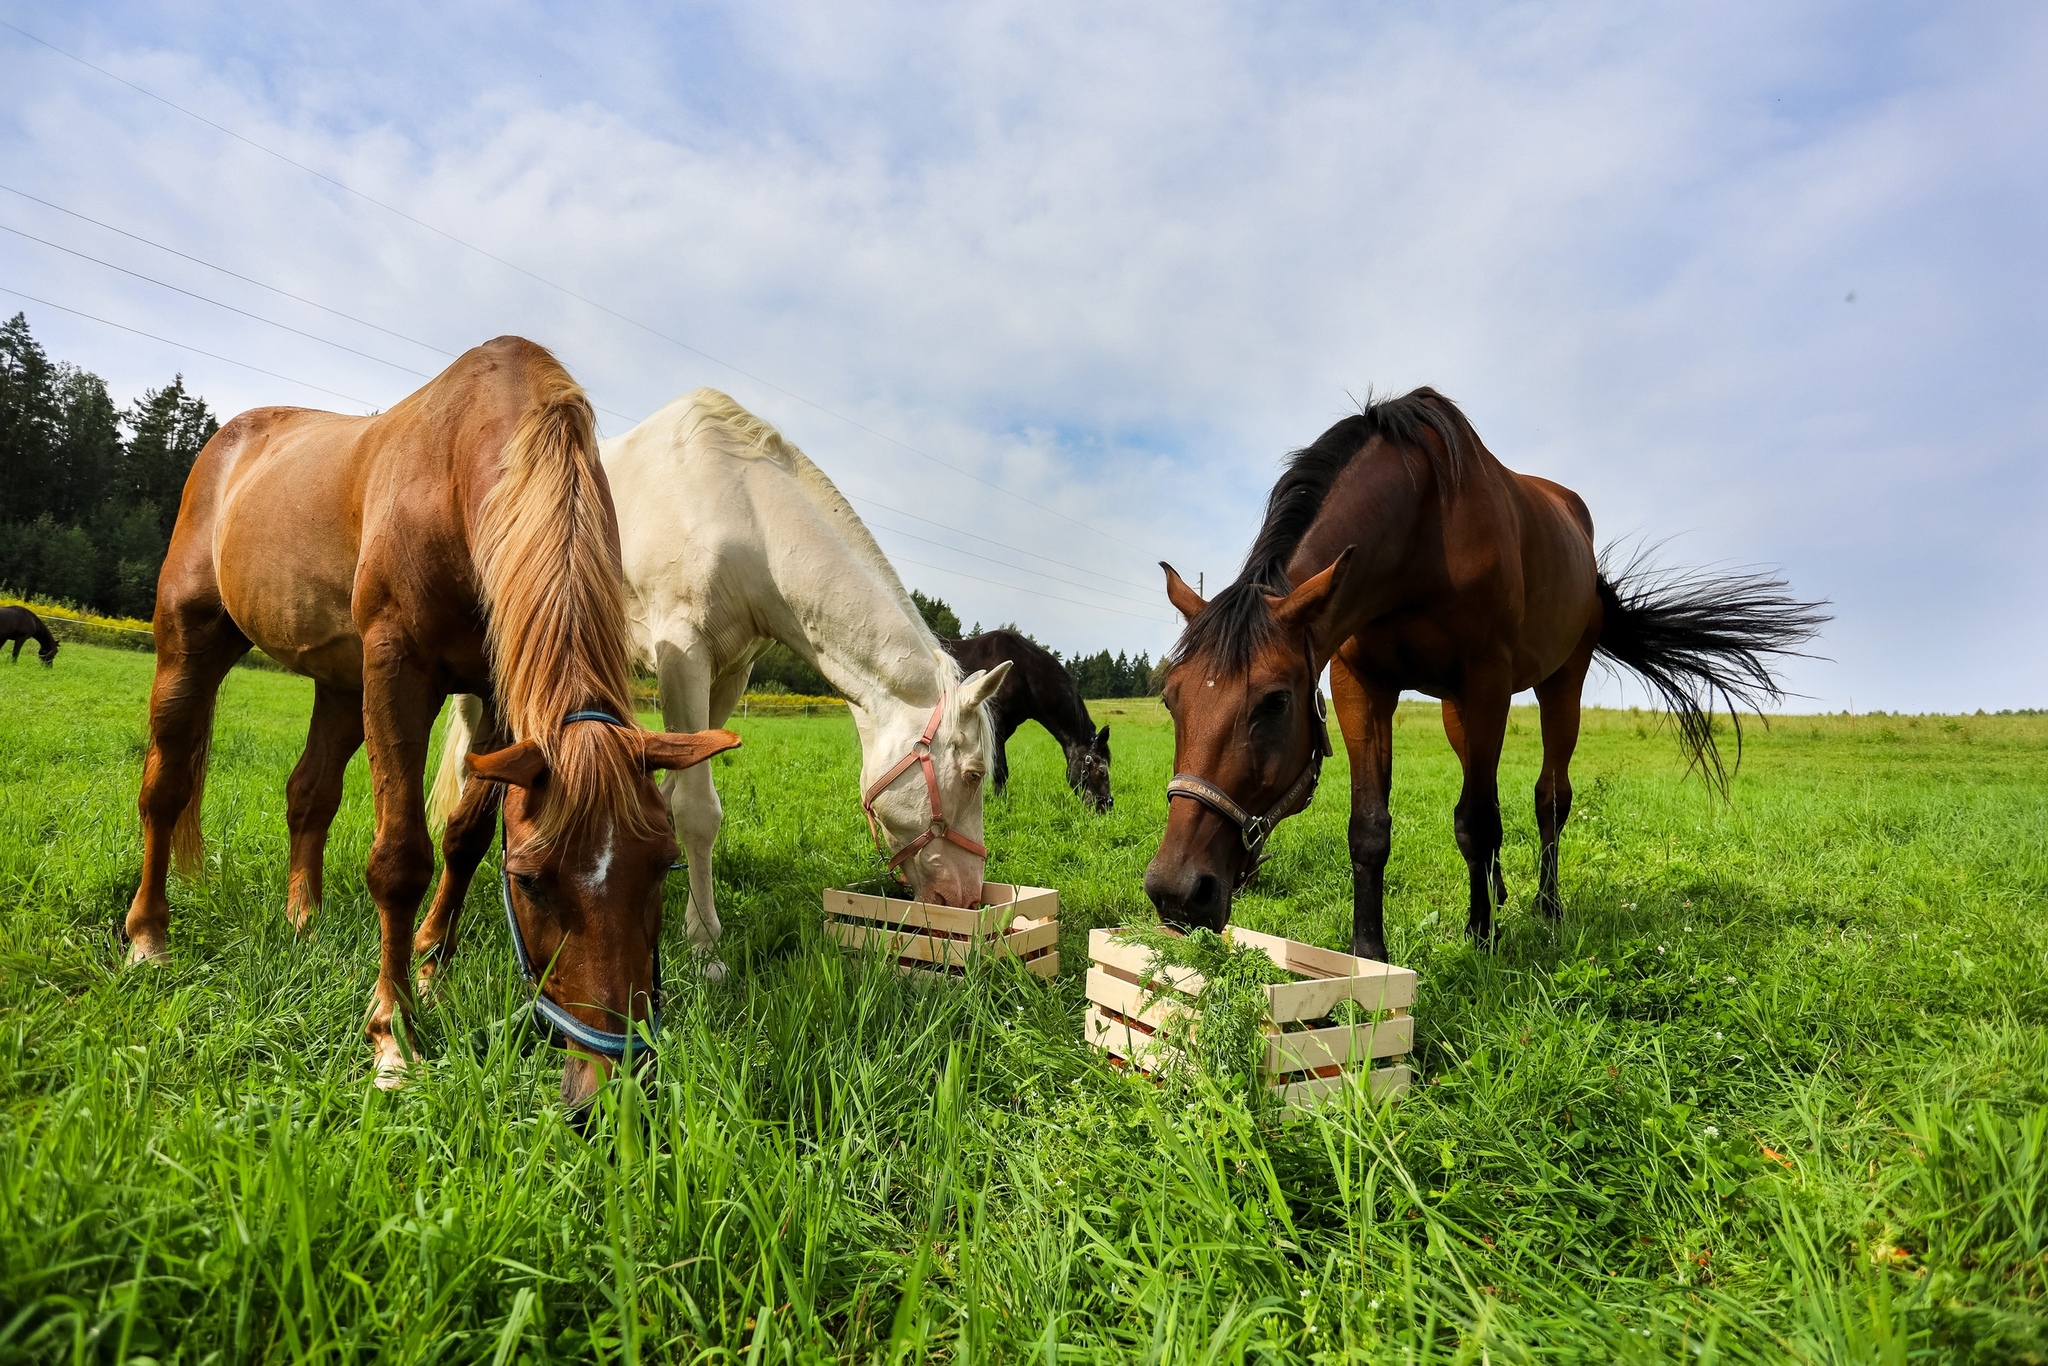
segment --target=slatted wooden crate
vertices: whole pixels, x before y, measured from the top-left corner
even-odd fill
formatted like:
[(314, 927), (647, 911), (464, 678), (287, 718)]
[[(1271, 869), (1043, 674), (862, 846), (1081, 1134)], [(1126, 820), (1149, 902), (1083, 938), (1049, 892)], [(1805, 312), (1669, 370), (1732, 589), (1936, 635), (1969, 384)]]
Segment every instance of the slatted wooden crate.
[[(1234, 944), (1261, 949), (1296, 980), (1266, 985), (1268, 1022), (1261, 1072), (1266, 1087), (1287, 1103), (1309, 1103), (1362, 1077), (1375, 1098), (1400, 1093), (1413, 1079), (1405, 1060), (1412, 1049), (1414, 1021), (1409, 1012), (1416, 995), (1415, 971), (1238, 927), (1223, 931)], [(1171, 1019), (1190, 1028), (1204, 979), (1192, 969), (1167, 965), (1153, 970), (1151, 949), (1118, 939), (1114, 929), (1091, 930), (1084, 1036), (1122, 1065), (1153, 1072), (1178, 1059), (1178, 1051), (1158, 1034)], [(1329, 1017), (1346, 1000), (1374, 1016), (1367, 1023), (1339, 1024)]]
[(1016, 957), (1033, 974), (1049, 978), (1058, 974), (1058, 893), (1050, 889), (986, 882), (982, 907), (969, 909), (901, 899), (857, 889), (826, 889), (823, 894), (826, 930), (839, 943), (852, 948), (880, 950), (894, 958), (900, 971), (963, 975), (968, 961), (977, 954)]

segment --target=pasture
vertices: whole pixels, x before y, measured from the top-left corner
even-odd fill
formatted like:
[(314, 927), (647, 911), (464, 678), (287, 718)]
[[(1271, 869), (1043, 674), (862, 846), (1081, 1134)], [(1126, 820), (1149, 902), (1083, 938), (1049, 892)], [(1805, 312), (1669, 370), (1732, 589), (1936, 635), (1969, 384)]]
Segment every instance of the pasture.
[[(819, 890), (873, 869), (845, 717), (735, 719), (747, 748), (714, 762), (727, 816), (716, 864), (730, 978), (707, 988), (681, 969), (683, 878), (670, 879), (668, 1028), (657, 1074), (614, 1095), (587, 1141), (562, 1121), (553, 1067), (498, 1026), (521, 998), (489, 865), (470, 901), (461, 956), (425, 1019), (428, 1063), (395, 1095), (373, 1089), (361, 1029), (377, 938), (361, 870), (369, 834), (368, 773), (358, 757), (330, 850), (327, 907), (307, 941), (286, 927), (283, 783), (304, 738), (311, 687), (286, 675), (235, 669), (223, 687), (204, 817), (209, 878), (172, 883), (171, 964), (124, 972), (116, 928), (138, 878), (137, 788), (151, 658), (73, 643), (54, 669), (0, 670), (0, 1360), (781, 1361), (785, 1360), (2048, 1361), (2048, 717), (1795, 717), (1752, 728), (1730, 806), (1685, 779), (1674, 738), (1647, 714), (1589, 712), (1564, 850), (1564, 923), (1534, 921), (1534, 714), (1517, 711), (1502, 776), (1511, 905), (1492, 956), (1461, 942), (1466, 875), (1450, 833), (1457, 770), (1432, 706), (1399, 716), (1388, 924), (1394, 959), (1421, 971), (1416, 1090), (1396, 1107), (1255, 1114), (1202, 1085), (1161, 1088), (1109, 1072), (1078, 1036), (1087, 927), (1150, 916), (1139, 882), (1163, 820), (1172, 733), (1154, 702), (1097, 703), (1113, 734), (1115, 813), (1093, 817), (1066, 791), (1057, 749), (1034, 727), (1012, 741), (1012, 790), (989, 805), (990, 878), (1061, 889), (1065, 976), (1050, 988), (1000, 967), (949, 989), (842, 956), (820, 933)], [(1239, 922), (1336, 947), (1348, 942), (1347, 783), (1341, 746), (1312, 812), (1283, 826)]]

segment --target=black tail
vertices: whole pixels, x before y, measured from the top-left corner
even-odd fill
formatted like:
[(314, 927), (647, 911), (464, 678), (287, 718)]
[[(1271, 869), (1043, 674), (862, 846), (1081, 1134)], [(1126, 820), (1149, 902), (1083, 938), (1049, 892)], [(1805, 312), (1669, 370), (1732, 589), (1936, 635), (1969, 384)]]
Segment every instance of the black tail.
[(1739, 767), (1742, 738), (1740, 707), (1761, 713), (1762, 704), (1785, 696), (1768, 667), (1772, 657), (1797, 656), (1830, 617), (1821, 610), (1827, 603), (1795, 600), (1784, 579), (1761, 573), (1714, 574), (1699, 570), (1668, 570), (1650, 563), (1649, 549), (1639, 549), (1617, 571), (1612, 565), (1616, 547), (1607, 547), (1596, 581), (1605, 614), (1597, 653), (1634, 671), (1660, 695), (1676, 720), (1689, 761), (1725, 796), (1728, 776), (1717, 750), (1712, 727), (1717, 696), (1733, 720)]

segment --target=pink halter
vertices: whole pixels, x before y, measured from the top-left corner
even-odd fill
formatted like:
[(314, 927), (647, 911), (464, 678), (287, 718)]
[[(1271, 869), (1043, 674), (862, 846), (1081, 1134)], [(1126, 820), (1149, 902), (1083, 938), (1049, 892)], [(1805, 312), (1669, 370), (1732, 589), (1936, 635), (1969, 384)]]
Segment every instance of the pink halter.
[(886, 851), (886, 844), (874, 808), (875, 799), (914, 764), (921, 766), (927, 791), (931, 815), (927, 828), (888, 860), (888, 867), (894, 871), (935, 838), (942, 838), (979, 857), (987, 858), (988, 849), (951, 828), (945, 820), (930, 747), (944, 713), (946, 699), (942, 697), (922, 733), (909, 752), (863, 793), (862, 805), (877, 845)]

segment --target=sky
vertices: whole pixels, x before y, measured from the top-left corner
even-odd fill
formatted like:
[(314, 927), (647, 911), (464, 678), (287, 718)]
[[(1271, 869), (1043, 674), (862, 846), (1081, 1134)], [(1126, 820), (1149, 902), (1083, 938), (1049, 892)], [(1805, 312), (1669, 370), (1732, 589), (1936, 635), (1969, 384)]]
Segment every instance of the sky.
[[(1108, 5), (616, 5), (0, 4), (0, 288), (51, 353), (104, 375), (122, 400), (179, 374), (221, 414), (280, 401), (361, 412), (390, 406), (470, 344), (516, 332), (550, 345), (588, 388), (611, 435), (700, 384), (721, 387), (783, 429), (842, 486), (912, 586), (945, 597), (967, 623), (1015, 622), (1062, 651), (1163, 651), (1177, 634), (1157, 560), (1216, 586), (1235, 574), (1282, 460), (1366, 397), (1430, 384), (1458, 399), (1501, 461), (1577, 489), (1606, 539), (1658, 540), (1667, 563), (1773, 567), (1836, 614), (1815, 652), (1784, 669), (1788, 710), (1966, 710), (2048, 705), (2048, 557), (2041, 552), (2048, 436), (2048, 8), (2018, 4)], [(1599, 701), (1641, 700), (1626, 684), (1599, 682)]]

